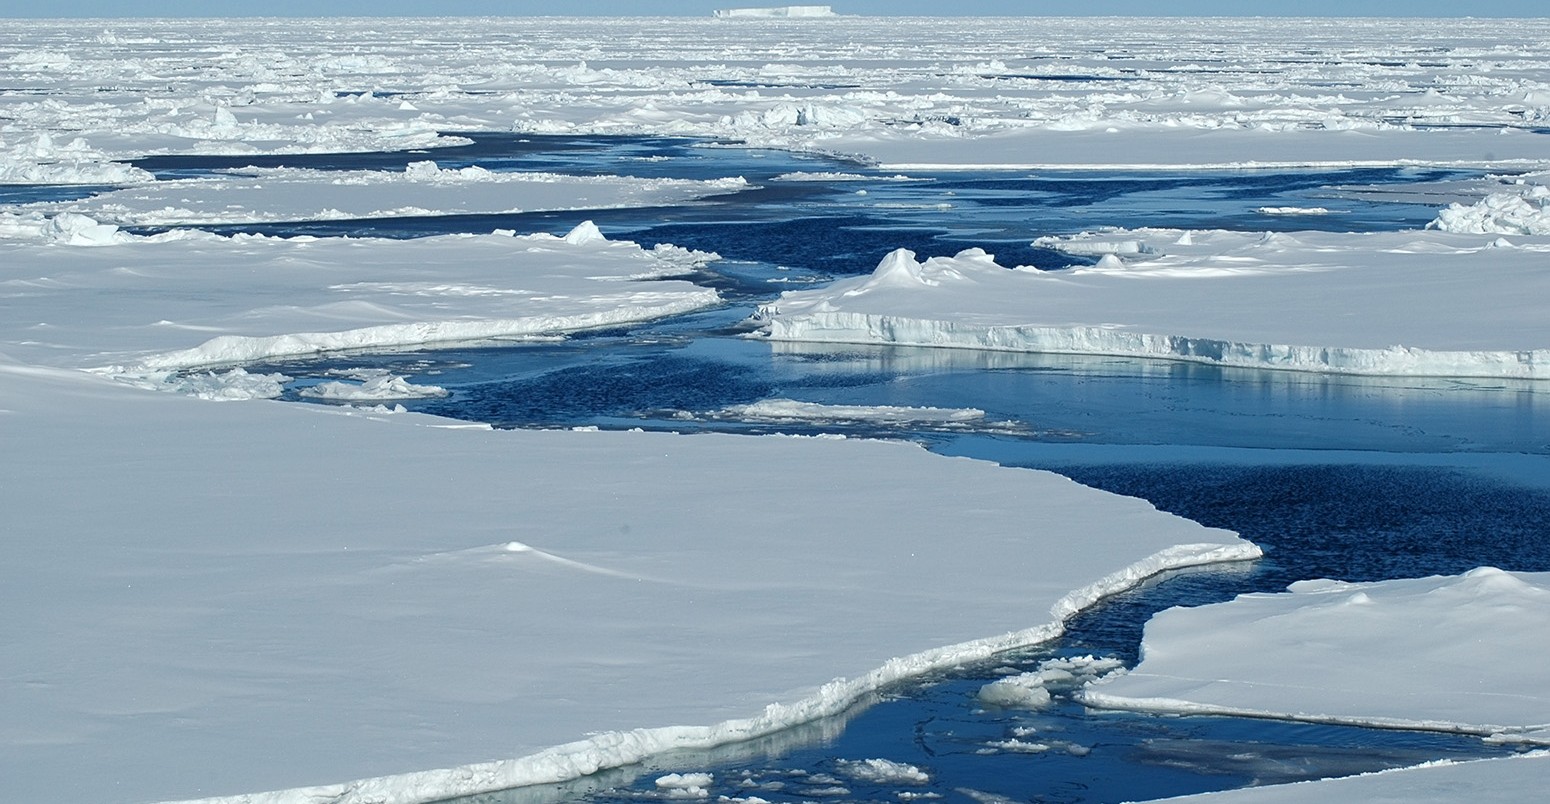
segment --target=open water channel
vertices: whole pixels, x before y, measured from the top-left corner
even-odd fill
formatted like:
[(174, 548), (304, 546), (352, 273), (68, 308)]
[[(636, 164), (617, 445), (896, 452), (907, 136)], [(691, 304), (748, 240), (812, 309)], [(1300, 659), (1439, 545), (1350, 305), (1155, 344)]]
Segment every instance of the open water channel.
[[(1448, 171), (1386, 170), (1144, 173), (972, 172), (894, 176), (841, 160), (674, 139), (476, 135), (473, 145), (433, 152), (266, 157), (165, 157), (138, 163), (166, 177), (248, 165), (390, 170), (431, 157), (442, 166), (687, 178), (745, 176), (755, 189), (695, 204), (649, 209), (336, 221), (218, 227), (218, 231), (401, 237), (506, 229), (561, 232), (588, 218), (610, 236), (719, 252), (724, 258), (695, 279), (724, 292), (726, 307), (647, 325), (544, 343), (479, 344), (422, 352), (347, 356), (253, 367), (300, 378), (292, 392), (346, 368), (382, 368), (449, 389), (448, 398), (404, 402), (409, 409), (510, 427), (636, 427), (684, 432), (827, 433), (917, 440), (935, 451), (1057, 471), (1210, 525), (1236, 530), (1265, 548), (1263, 560), (1159, 578), (1082, 614), (1058, 643), (888, 690), (843, 716), (711, 752), (671, 755), (563, 785), (480, 796), (478, 802), (631, 801), (670, 796), (654, 780), (669, 771), (712, 773), (709, 795), (769, 800), (1122, 801), (1353, 773), (1447, 757), (1487, 756), (1510, 751), (1459, 736), (1215, 717), (1164, 717), (1087, 710), (1062, 694), (1040, 711), (988, 707), (975, 696), (985, 683), (1053, 656), (1100, 655), (1135, 663), (1143, 623), (1160, 608), (1218, 601), (1315, 577), (1366, 580), (1461, 572), (1482, 565), (1550, 572), (1550, 386), (1534, 382), (1339, 377), (1114, 358), (1082, 358), (906, 348), (779, 345), (745, 337), (753, 305), (784, 290), (869, 271), (894, 247), (929, 256), (982, 246), (1004, 263), (1060, 268), (1078, 260), (1029, 246), (1035, 237), (1110, 226), (1353, 231), (1418, 228), (1436, 216), (1434, 205), (1381, 202), (1337, 189), (1349, 185), (1403, 185), (1463, 176)], [(836, 405), (977, 408), (986, 416), (970, 422), (888, 424), (869, 419), (758, 419), (734, 407), (772, 397)], [(913, 764), (930, 775), (927, 782), (867, 773), (858, 760)], [(1326, 215), (1289, 217), (1262, 214), (1266, 207), (1324, 207)], [(851, 174), (796, 181), (777, 178), (797, 172)], [(943, 579), (942, 595), (972, 579)]]

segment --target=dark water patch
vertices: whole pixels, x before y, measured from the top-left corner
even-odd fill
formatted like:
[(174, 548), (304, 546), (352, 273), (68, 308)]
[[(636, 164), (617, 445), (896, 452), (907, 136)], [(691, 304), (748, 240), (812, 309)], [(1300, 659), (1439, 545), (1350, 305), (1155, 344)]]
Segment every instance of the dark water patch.
[(1165, 466), (1059, 467), (1055, 469), (1087, 485), (1148, 500), (1160, 508), (1210, 526), (1230, 528), (1267, 550), (1260, 569), (1267, 591), (1277, 591), (1298, 579), (1323, 578), (1356, 581), (1459, 574), (1484, 565), (1525, 572), (1550, 572), (1550, 492), (1512, 486), (1454, 470), (1413, 467), (1336, 465), (1284, 467)]
[(119, 188), (112, 186), (100, 185), (0, 184), (0, 205), (8, 205), (34, 203), (65, 202), (88, 198), (103, 192), (108, 192)]
[[(470, 145), (392, 153), (153, 157), (134, 162), (163, 178), (212, 175), (215, 171), (248, 167), (401, 170), (413, 161), (433, 160), (446, 169), (476, 166), (498, 171), (545, 171), (576, 175), (620, 175), (647, 178), (708, 179), (742, 175), (753, 187), (691, 204), (630, 209), (253, 224), (211, 227), (220, 233), (404, 238), (510, 229), (523, 233), (560, 230), (592, 218), (608, 235), (717, 251), (734, 259), (808, 267), (841, 276), (869, 271), (892, 248), (907, 246), (922, 256), (949, 255), (976, 245), (994, 251), (1004, 264), (1056, 268), (1088, 262), (1029, 246), (1035, 238), (1109, 226), (1282, 231), (1365, 231), (1423, 227), (1436, 216), (1434, 206), (1346, 198), (1335, 204), (1320, 201), (1332, 186), (1398, 184), (1478, 176), (1465, 170), (1361, 169), (1326, 171), (1192, 171), (1138, 174), (1049, 171), (1034, 174), (982, 171), (922, 173), (902, 182), (885, 173), (829, 156), (761, 150), (684, 138), (536, 135), (469, 133)], [(1323, 215), (1266, 215), (1260, 208), (1329, 206)], [(777, 177), (800, 173), (819, 174), (816, 181), (776, 181)], [(847, 173), (856, 181), (823, 180), (827, 173)], [(136, 233), (153, 233), (162, 229), (142, 226)]]
[(861, 89), (861, 84), (845, 83), (768, 82), (764, 81), (729, 79), (697, 79), (694, 84), (723, 88), (782, 89), (844, 90)]
[[(454, 403), (431, 402), (420, 408), (427, 413), (442, 413), (447, 404), (455, 404), (460, 413), (473, 412), (478, 419), (500, 426), (567, 425), (575, 421), (635, 416), (642, 412), (701, 410), (760, 399), (769, 394), (772, 386), (741, 367), (656, 356), (651, 360), (614, 359), (584, 367), (563, 368), (531, 377), (516, 378), (466, 389)], [(551, 413), (557, 406), (567, 412), (561, 417)]]
[(740, 175), (760, 180), (784, 173), (854, 164), (834, 157), (735, 147), (718, 147), (715, 141), (685, 137), (566, 135), (447, 131), (443, 135), (471, 140), (469, 144), (401, 151), (323, 154), (174, 155), (145, 157), (131, 162), (162, 179), (208, 176), (245, 167), (401, 171), (410, 163), (429, 160), (448, 170), (476, 166), (496, 172), (525, 171), (591, 176), (614, 175), (647, 178), (713, 179)]
[[(1173, 361), (884, 346), (783, 344), (740, 338), (750, 308), (731, 306), (620, 331), (578, 335), (559, 343), (517, 343), (500, 348), (452, 349), (397, 355), (349, 356), (253, 369), (304, 377), (349, 367), (385, 368), (449, 388), (453, 395), (430, 408), (440, 415), (512, 426), (555, 423), (657, 429), (738, 429), (734, 420), (691, 422), (661, 412), (665, 402), (621, 395), (620, 403), (602, 407), (564, 389), (569, 385), (610, 387), (615, 361), (625, 361), (663, 398), (682, 393), (701, 406), (674, 411), (700, 414), (751, 401), (751, 392), (823, 405), (921, 407), (983, 410), (987, 422), (1021, 422), (1025, 440), (1100, 445), (1150, 444), (1215, 448), (1369, 450), (1400, 454), (1472, 451), (1550, 454), (1550, 386), (1540, 382), (1365, 377), (1229, 368)], [(752, 294), (771, 279), (800, 278), (800, 273), (749, 263), (727, 282)], [(1017, 441), (937, 446), (968, 451), (993, 460), (1018, 462)], [(792, 433), (828, 429), (853, 435), (866, 431), (819, 421), (790, 426)], [(511, 410), (501, 413), (501, 393), (522, 396)], [(537, 382), (535, 377), (559, 371), (564, 380)], [(478, 408), (460, 406), (474, 394), (481, 400)], [(501, 392), (497, 386), (508, 378), (521, 383)], [(425, 359), (445, 367), (426, 375)], [(665, 371), (651, 376), (651, 364), (661, 360)], [(640, 405), (632, 412), (622, 401), (632, 398)], [(405, 402), (413, 410), (426, 403)]]

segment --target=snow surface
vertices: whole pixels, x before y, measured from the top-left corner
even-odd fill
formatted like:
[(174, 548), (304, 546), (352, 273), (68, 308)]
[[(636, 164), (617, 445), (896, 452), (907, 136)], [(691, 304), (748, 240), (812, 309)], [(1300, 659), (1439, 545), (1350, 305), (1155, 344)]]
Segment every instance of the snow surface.
[(6, 798), (34, 802), (179, 800), (321, 784), (321, 788), (228, 801), (417, 801), (579, 775), (668, 749), (725, 743), (840, 711), (859, 696), (892, 680), (1050, 638), (1073, 611), (1164, 568), (1249, 557), (1258, 551), (1236, 538), (1049, 474), (934, 456), (908, 444), (851, 440), (556, 431), (490, 431), (423, 416), (259, 402), (221, 404), (136, 389), (92, 374), (5, 361), (0, 370), (0, 434), (12, 459), (0, 465), (0, 504), (9, 538), (0, 584), (5, 610), (0, 678), (8, 715), (0, 724), (0, 772)]
[(1465, 800), (1485, 804), (1517, 804), (1542, 799), (1550, 773), (1550, 753), (1542, 752), (1523, 756), (1464, 762), (1438, 762), (1411, 768), (1397, 769), (1345, 778), (1266, 786), (1166, 799), (1171, 802), (1200, 802), (1204, 804), (1324, 804), (1331, 801), (1360, 801), (1375, 804), (1454, 804)]
[(1257, 234), (1222, 231), (1136, 230), (1042, 239), (1035, 244), (1103, 258), (1094, 266), (1058, 271), (1002, 267), (980, 248), (918, 262), (907, 249), (888, 254), (871, 275), (841, 280), (819, 289), (790, 291), (760, 309), (758, 317), (770, 338), (780, 341), (878, 343), (1037, 352), (1102, 354), (1177, 359), (1224, 365), (1363, 374), (1550, 378), (1550, 336), (1543, 310), (1550, 293), (1550, 239), (1481, 237), (1434, 232)]
[(440, 236), (406, 241), (330, 238), (221, 237), (189, 230), (136, 238), (79, 216), (61, 216), (13, 228), (14, 238), (0, 238), (0, 286), (10, 313), (0, 320), (0, 352), (29, 362), (105, 370), (115, 374), (164, 377), (175, 370), (353, 349), (401, 347), (478, 339), (543, 336), (652, 319), (719, 304), (717, 293), (682, 281), (661, 279), (688, 272), (715, 256), (668, 247), (646, 250), (631, 242), (606, 240), (587, 222), (564, 238), (547, 235)]
[(1458, 576), (1352, 583), (1325, 580), (1297, 582), (1284, 594), (1248, 594), (1226, 603), (1161, 612), (1146, 624), (1141, 662), (1130, 672), (1086, 686), (1079, 699), (1091, 706), (1183, 713), (1235, 714), (1330, 723), (1360, 724), (1477, 734), (1501, 741), (1550, 744), (1550, 666), (1540, 659), (1550, 627), (1550, 573), (1515, 573), (1486, 566)]

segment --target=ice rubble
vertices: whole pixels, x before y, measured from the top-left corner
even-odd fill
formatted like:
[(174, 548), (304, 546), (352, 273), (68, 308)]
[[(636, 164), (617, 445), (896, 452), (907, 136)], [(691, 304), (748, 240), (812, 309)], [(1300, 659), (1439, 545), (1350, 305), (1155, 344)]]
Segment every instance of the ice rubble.
[(449, 392), (440, 386), (413, 384), (405, 377), (384, 372), (357, 377), (361, 382), (328, 381), (303, 389), (299, 392), (301, 396), (334, 401), (363, 402), (445, 397)]
[(1542, 299), (1550, 298), (1550, 274), (1540, 265), (1550, 246), (1545, 240), (1500, 241), (1439, 232), (1258, 234), (1217, 231), (1140, 230), (1044, 239), (1038, 244), (1082, 254), (1105, 254), (1095, 266), (1056, 272), (1002, 267), (980, 248), (920, 261), (906, 249), (887, 255), (871, 275), (842, 280), (816, 290), (790, 291), (760, 309), (758, 318), (770, 338), (783, 341), (868, 343), (1165, 358), (1232, 366), (1369, 374), (1550, 378), (1550, 344), (1544, 326)]
[[(410, 150), (462, 141), (441, 132), (503, 131), (675, 135), (741, 139), (754, 145), (851, 154), (883, 164), (1124, 166), (1439, 164), (1535, 166), (1550, 157), (1550, 140), (1531, 131), (1550, 118), (1549, 71), (1532, 43), (1550, 36), (1545, 20), (1514, 20), (1515, 45), (1502, 42), (1499, 23), (1491, 20), (1359, 20), (1332, 31), (1316, 20), (1228, 19), (1207, 30), (1182, 19), (956, 19), (950, 27), (921, 20), (835, 16), (804, 28), (801, 53), (792, 52), (786, 25), (729, 25), (718, 19), (475, 19), (343, 21), (324, 30), (302, 22), (236, 20), (204, 25), (165, 20), (114, 20), (93, 37), (71, 21), (39, 21), (1, 33), (0, 100), (0, 176), (118, 182), (146, 180), (121, 161), (148, 154)], [(35, 144), (61, 130), (72, 132), (70, 142)], [(340, 53), (337, 36), (349, 39), (353, 50)]]
[(1536, 236), (1550, 235), (1550, 187), (1542, 184), (1529, 184), (1513, 192), (1496, 192), (1472, 204), (1453, 203), (1441, 211), (1431, 226), (1442, 231), (1472, 233)]
[(1045, 660), (1033, 671), (999, 679), (982, 687), (977, 696), (979, 700), (989, 705), (1003, 707), (1037, 709), (1048, 705), (1052, 699), (1050, 686), (1064, 687), (1079, 686), (1124, 669), (1120, 659), (1086, 656)]
[(1331, 801), (1391, 802), (1395, 804), (1455, 804), (1462, 800), (1484, 804), (1517, 804), (1542, 798), (1550, 768), (1550, 753), (1541, 752), (1517, 757), (1461, 762), (1440, 761), (1419, 766), (1342, 778), (1278, 785), (1271, 785), (1167, 799), (1178, 804), (1320, 804)]
[[(7, 511), (8, 557), (0, 566), (0, 598), (9, 616), (0, 675), (9, 717), (0, 722), (0, 775), (10, 796), (35, 803), (212, 797), (229, 802), (409, 802), (573, 777), (666, 750), (739, 740), (840, 711), (863, 694), (893, 680), (1052, 637), (1070, 612), (1166, 568), (1256, 556), (1242, 540), (1049, 474), (933, 456), (909, 444), (849, 440), (471, 429), (424, 416), (266, 403), (220, 404), (136, 390), (86, 373), (2, 361), (0, 367), (0, 436), (15, 459), (0, 463), (0, 510)], [(941, 578), (973, 578), (943, 598)], [(93, 773), (78, 773), (79, 756), (92, 756)]]
[(1550, 625), (1550, 573), (1514, 573), (1486, 566), (1459, 576), (1353, 583), (1324, 580), (1295, 582), (1286, 593), (1245, 595), (1227, 603), (1161, 612), (1146, 624), (1141, 661), (1131, 672), (1092, 684), (1079, 697), (1090, 706), (1187, 713), (1237, 714), (1308, 721), (1436, 730), (1482, 735), (1498, 741), (1550, 744), (1550, 666), (1539, 660)]

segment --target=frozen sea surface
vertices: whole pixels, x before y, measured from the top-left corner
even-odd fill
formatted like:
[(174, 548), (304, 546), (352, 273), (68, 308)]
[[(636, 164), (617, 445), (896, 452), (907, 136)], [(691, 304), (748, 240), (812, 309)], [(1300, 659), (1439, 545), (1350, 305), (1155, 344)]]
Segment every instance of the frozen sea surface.
[[(85, 35), (77, 23), (45, 23), (0, 33), (1, 181), (17, 182), (14, 199), (68, 204), (77, 191), (27, 189), (27, 183), (130, 186), (211, 163), (127, 165), (143, 155), (396, 151), (423, 160), (432, 146), (489, 146), (476, 132), (646, 135), (603, 168), (582, 166), (589, 145), (552, 157), (513, 147), (512, 164), (599, 173), (670, 169), (683, 134), (849, 158), (793, 158), (744, 149), (751, 189), (689, 208), (655, 208), (600, 220), (607, 233), (716, 249), (733, 260), (698, 277), (739, 304), (776, 290), (869, 271), (882, 253), (904, 245), (925, 256), (983, 245), (1010, 263), (1060, 268), (1092, 259), (1028, 247), (1034, 238), (1108, 226), (1218, 226), (1251, 230), (1402, 228), (1423, 225), (1440, 204), (1477, 200), (1479, 170), (1522, 171), (1546, 165), (1544, 24), (1523, 20), (1504, 43), (1499, 22), (1477, 20), (1353, 22), (992, 20), (945, 26), (931, 20), (852, 20), (815, 27), (721, 25), (710, 20), (360, 21), (322, 27), (249, 20), (227, 24), (121, 21)], [(1164, 479), (1189, 475), (1189, 466), (1291, 466), (1306, 483), (1319, 466), (1415, 467), (1516, 490), (1545, 475), (1535, 391), (1518, 386), (1299, 384), (1253, 373), (1195, 374), (1145, 362), (1011, 362), (937, 371), (931, 359), (802, 356), (785, 380), (725, 338), (701, 338), (694, 326), (725, 334), (737, 329), (732, 307), (656, 328), (610, 333), (577, 344), (595, 351), (529, 351), (512, 376), (448, 377), (448, 406), (476, 399), (510, 426), (596, 424), (600, 426), (887, 434), (1027, 465), (1154, 467)], [(756, 770), (733, 790), (738, 772), (650, 776), (640, 790), (654, 796), (760, 792), (790, 770), (807, 797), (956, 778), (933, 761), (861, 746), (807, 768)], [(1344, 737), (1276, 736), (1298, 747), (1232, 751), (1232, 725), (1199, 741), (1160, 742), (1166, 767), (1188, 765), (1194, 756), (1244, 758), (1232, 780), (1288, 777), (1282, 765), (1328, 756)], [(432, 208), (411, 218), (332, 224), (313, 233), (412, 236), (449, 232), (570, 230), (575, 214), (454, 217)], [(102, 329), (59, 332), (51, 314), (12, 320), (7, 337), (44, 361), (104, 345)], [(407, 500), (404, 488), (378, 488), (386, 468), (353, 452), (326, 449), (298, 473), (326, 471), (329, 459), (373, 464), (342, 503)], [(1037, 723), (1021, 723), (976, 746), (1017, 755), (1054, 753)], [(27, 294), (71, 287), (52, 269), (16, 277), (20, 310), (41, 312)], [(1438, 188), (1463, 177), (1457, 198), (1343, 190), (1413, 180)], [(450, 362), (417, 356), (424, 363), (383, 386), (428, 388), (452, 373)], [(330, 421), (391, 414), (291, 408), (262, 412)], [(739, 421), (736, 412), (795, 406), (808, 414), (791, 421)], [(1444, 480), (1402, 482), (1479, 505)], [(682, 349), (662, 352), (663, 382), (647, 365), (651, 339)], [(1046, 781), (1036, 796), (1080, 795), (1083, 784)], [(928, 725), (885, 738), (941, 745)], [(43, 265), (62, 249), (39, 245), (14, 252)], [(899, 417), (898, 410), (983, 411), (985, 415)], [(1066, 755), (1086, 762), (1097, 745), (1065, 741)], [(983, 801), (1000, 795), (963, 782), (950, 790)], [(1053, 380), (1024, 404), (1007, 401), (1033, 387), (1025, 377)], [(340, 377), (318, 375), (292, 387), (334, 388)], [(252, 435), (237, 427), (211, 428), (204, 440)], [(510, 391), (532, 392), (540, 405), (512, 405)], [(173, 349), (205, 336), (169, 330)], [(111, 471), (82, 460), (69, 477)], [(474, 479), (441, 472), (455, 494)], [(29, 237), (37, 218), (3, 222)], [(333, 361), (348, 380), (370, 367)], [(186, 523), (158, 518), (153, 524), (188, 534)], [(62, 482), (33, 497), (54, 503)], [(615, 350), (598, 371), (581, 364)], [(538, 439), (586, 434), (504, 434)], [(273, 306), (254, 318), (274, 325)], [(174, 454), (163, 442), (148, 457)]]
[[(703, 754), (669, 755), (561, 788), (532, 788), (477, 799), (517, 802), (587, 797), (600, 802), (672, 797), (685, 789), (656, 781), (668, 773), (709, 773), (708, 793), (785, 801), (828, 795), (870, 799), (926, 794), (1071, 801), (1115, 801), (1351, 774), (1446, 757), (1484, 757), (1506, 751), (1454, 736), (1205, 717), (1169, 718), (1088, 711), (1057, 690), (1053, 706), (1036, 711), (988, 708), (976, 697), (985, 684), (1056, 657), (1096, 654), (1134, 662), (1143, 622), (1160, 608), (1219, 601), (1245, 591), (1275, 591), (1296, 580), (1320, 576), (1357, 580), (1462, 572), (1485, 563), (1527, 570), (1550, 568), (1550, 492), (1514, 481), (1510, 464), (1494, 473), (1458, 464), (1461, 454), (1488, 466), (1502, 452), (1541, 462), (1550, 448), (1545, 412), (1550, 392), (1533, 381), (1350, 377), (1226, 368), (1139, 359), (1006, 354), (902, 347), (773, 345), (739, 337), (742, 308), (735, 306), (637, 328), (593, 333), (566, 341), (411, 354), (365, 355), (260, 367), (302, 377), (298, 389), (348, 367), (370, 367), (449, 389), (447, 398), (405, 401), (413, 409), (514, 427), (637, 427), (685, 432), (834, 433), (916, 439), (946, 453), (990, 458), (1008, 465), (1050, 467), (1097, 487), (1146, 498), (1165, 510), (1238, 531), (1267, 549), (1253, 567), (1180, 575), (1105, 603), (1050, 649), (885, 691), (870, 707), (769, 739)], [(712, 266), (746, 299), (767, 294), (760, 281), (786, 274), (766, 262)], [(879, 758), (918, 769), (929, 781), (856, 779), (853, 762)], [(729, 240), (754, 260), (780, 251), (789, 241), (729, 226)], [(813, 415), (778, 420), (735, 413), (765, 400), (802, 399)], [(1281, 182), (1253, 182), (1230, 203), (1243, 208), (1272, 203)], [(900, 420), (895, 410), (979, 410), (983, 416)], [(1128, 211), (1166, 218), (1172, 212), (1142, 199)], [(1073, 204), (1073, 215), (1102, 215), (1105, 200)]]

